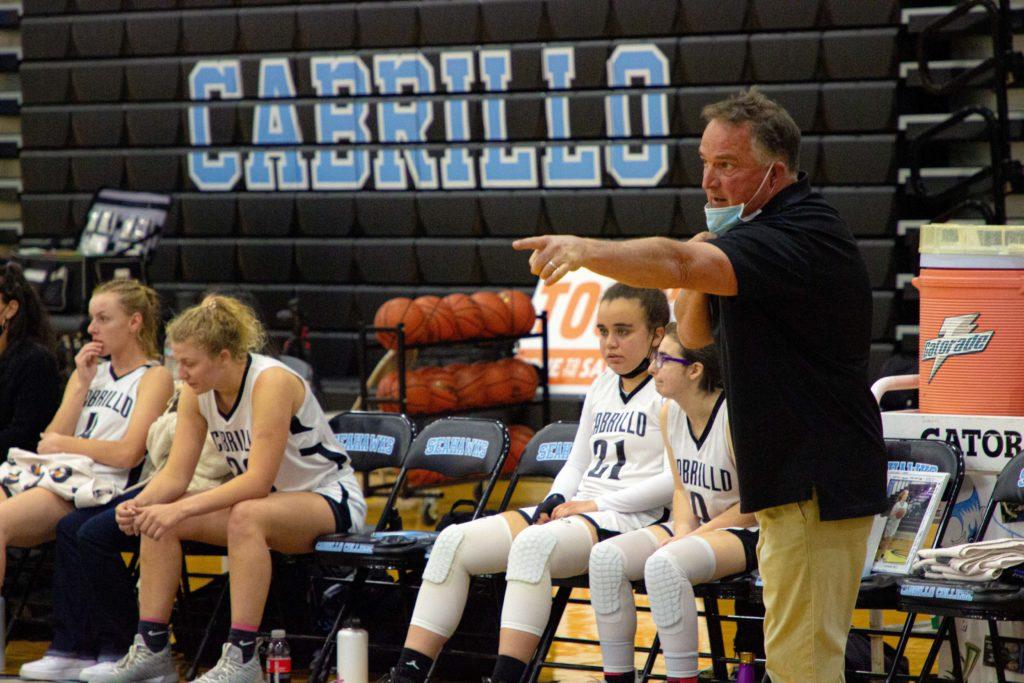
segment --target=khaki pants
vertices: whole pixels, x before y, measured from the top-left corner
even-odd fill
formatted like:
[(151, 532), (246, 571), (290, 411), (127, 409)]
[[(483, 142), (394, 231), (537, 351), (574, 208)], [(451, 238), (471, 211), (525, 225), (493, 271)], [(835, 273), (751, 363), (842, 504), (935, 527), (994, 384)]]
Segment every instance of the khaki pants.
[(833, 521), (820, 521), (817, 496), (810, 500), (768, 508), (755, 514), (761, 529), (757, 552), (764, 585), (765, 622), (764, 628), (767, 669), (773, 683), (833, 683), (844, 680), (845, 649), (865, 558), (867, 540), (872, 524), (872, 517)]

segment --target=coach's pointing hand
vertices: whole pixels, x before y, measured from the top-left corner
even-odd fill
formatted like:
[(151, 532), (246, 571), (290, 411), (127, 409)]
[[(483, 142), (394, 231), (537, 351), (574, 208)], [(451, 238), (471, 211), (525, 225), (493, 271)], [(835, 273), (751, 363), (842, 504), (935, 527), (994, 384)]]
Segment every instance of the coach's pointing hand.
[(585, 265), (586, 249), (587, 240), (579, 237), (568, 235), (548, 235), (544, 236), (519, 239), (512, 243), (515, 250), (533, 250), (530, 260), (531, 272), (541, 278), (548, 285), (554, 284), (568, 273)]

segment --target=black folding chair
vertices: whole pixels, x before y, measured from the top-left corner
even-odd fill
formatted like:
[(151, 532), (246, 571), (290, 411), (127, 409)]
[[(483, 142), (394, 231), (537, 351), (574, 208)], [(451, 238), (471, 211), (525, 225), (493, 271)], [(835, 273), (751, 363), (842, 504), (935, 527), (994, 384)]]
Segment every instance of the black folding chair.
[[(949, 475), (942, 494), (940, 511), (934, 522), (935, 530), (931, 547), (935, 548), (941, 545), (947, 527), (964, 478), (965, 467), (962, 453), (958, 447), (941, 441), (920, 439), (886, 439), (888, 462), (903, 462), (918, 467), (926, 467)], [(861, 581), (856, 608), (876, 611), (897, 609), (898, 575), (886, 574), (872, 574)], [(894, 680), (907, 643), (912, 636), (914, 618), (912, 614), (907, 617), (899, 634), (900, 638), (892, 663), (885, 672), (888, 681)], [(876, 625), (866, 629), (856, 629), (867, 634), (873, 640), (874, 659), (882, 659), (882, 636), (894, 634)], [(865, 676), (873, 672), (859, 671), (854, 674)]]
[[(336, 438), (345, 449), (354, 471), (364, 477), (379, 469), (401, 467), (413, 439), (415, 428), (411, 421), (403, 415), (393, 413), (352, 411), (340, 414), (331, 419), (329, 423)], [(222, 611), (228, 594), (229, 582), (226, 576), (186, 574), (183, 578), (183, 597), (187, 600), (192, 596), (188, 584), (188, 577), (217, 579), (223, 582), (214, 607), (207, 621), (186, 677), (191, 679), (198, 670), (199, 663), (207, 647), (218, 617)], [(189, 554), (211, 555), (224, 555), (225, 548), (189, 542), (185, 547)], [(399, 488), (393, 485), (385, 505), (385, 510), (391, 510)], [(376, 531), (385, 528), (393, 518), (383, 513), (375, 526)], [(278, 591), (273, 591), (274, 603), (281, 612), (283, 600), (288, 599)], [(275, 566), (296, 558), (274, 553)], [(319, 641), (319, 636), (306, 636), (289, 632), (289, 638), (314, 638)], [(303, 561), (308, 560), (308, 556), (303, 556)]]
[[(1003, 647), (1003, 641), (998, 632), (997, 621), (1024, 621), (1024, 587), (1018, 583), (999, 579), (986, 582), (976, 582), (928, 579), (920, 577), (903, 577), (898, 580), (899, 590), (897, 608), (908, 613), (910, 624), (918, 612), (943, 616), (918, 677), (919, 682), (927, 680), (942, 644), (948, 640), (952, 651), (953, 674), (956, 680), (964, 680), (954, 618), (983, 620), (987, 622), (992, 646), (992, 655), (996, 671), (996, 680), (1001, 683), (1005, 682)], [(971, 542), (983, 540), (997, 508), (1003, 504), (1024, 505), (1024, 453), (1014, 457), (999, 474), (991, 498), (987, 504), (978, 534)], [(902, 638), (898, 651), (901, 655), (906, 643)]]
[[(479, 498), (470, 519), (476, 519), (481, 515), (493, 490), (509, 448), (509, 435), (500, 421), (478, 418), (450, 417), (437, 420), (426, 427), (413, 441), (382, 512), (382, 519), (388, 519), (393, 514), (395, 498), (410, 470), (424, 469), (449, 477), (466, 479), (477, 478), (485, 480)], [(357, 534), (331, 534), (318, 540), (315, 550), (318, 561), (327, 570), (336, 567), (355, 568), (356, 572), (351, 581), (351, 595), (358, 596), (361, 587), (369, 583), (369, 570), (374, 569), (396, 570), (403, 595), (416, 587), (437, 532), (403, 531), (388, 532), (379, 529), (371, 533)], [(314, 663), (309, 680), (314, 683), (323, 681), (330, 667), (327, 663), (338, 628), (355, 607), (355, 600), (348, 600), (339, 610), (327, 635), (320, 655)]]
[[(943, 506), (937, 518), (933, 547), (937, 547), (945, 533), (964, 475), (963, 455), (958, 448), (940, 441), (917, 439), (886, 439), (887, 460), (906, 462), (916, 466), (925, 466), (950, 475), (942, 495)], [(718, 613), (718, 599), (735, 599), (763, 605), (762, 583), (755, 574), (746, 574), (696, 586), (695, 595), (704, 599), (712, 663), (716, 678), (724, 678), (727, 664), (738, 660), (726, 657), (721, 629), (722, 621), (754, 622), (756, 617), (725, 616)], [(857, 608), (875, 610), (896, 609), (897, 593), (897, 575), (873, 574), (863, 579), (858, 593)], [(872, 637), (900, 634), (900, 643), (892, 665), (884, 675), (894, 676), (908, 639), (912, 637), (913, 619), (912, 614), (899, 632), (884, 630), (880, 628), (858, 629)], [(873, 672), (858, 671), (858, 675), (869, 675)]]

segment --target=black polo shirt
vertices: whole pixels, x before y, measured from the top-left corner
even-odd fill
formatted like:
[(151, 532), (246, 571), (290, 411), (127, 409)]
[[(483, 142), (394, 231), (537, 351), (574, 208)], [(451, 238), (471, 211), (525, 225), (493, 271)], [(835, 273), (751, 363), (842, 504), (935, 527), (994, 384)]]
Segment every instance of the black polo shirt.
[(885, 508), (886, 458), (879, 411), (869, 389), (868, 366), (872, 309), (871, 283), (855, 240), (835, 209), (811, 189), (805, 173), (796, 182), (776, 195), (751, 222), (741, 223), (711, 243), (727, 254), (737, 277), (738, 295), (716, 298), (717, 340), (721, 348), (725, 389), (736, 456), (742, 511), (749, 512), (808, 499), (817, 491), (822, 520), (851, 518), (882, 512)]

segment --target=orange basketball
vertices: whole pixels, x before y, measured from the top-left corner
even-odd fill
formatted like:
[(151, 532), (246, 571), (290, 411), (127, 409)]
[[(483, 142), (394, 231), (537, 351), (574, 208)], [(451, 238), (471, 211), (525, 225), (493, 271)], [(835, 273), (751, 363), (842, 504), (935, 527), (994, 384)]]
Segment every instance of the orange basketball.
[[(398, 399), (398, 381), (396, 372), (389, 372), (379, 382), (376, 389), (376, 397), (379, 399)], [(379, 409), (386, 412), (399, 412), (401, 406), (396, 402), (388, 402), (378, 404)]]
[(510, 439), (509, 453), (502, 467), (502, 474), (507, 475), (511, 474), (515, 469), (519, 462), (527, 444), (534, 435), (534, 430), (528, 426), (520, 424), (513, 424), (508, 426), (508, 431)]
[[(387, 301), (378, 308), (374, 318), (374, 327), (397, 327), (400, 323), (404, 325), (405, 343), (409, 345), (423, 342), (427, 330), (425, 317), (422, 310), (411, 299), (404, 297), (397, 297)], [(397, 348), (397, 334), (383, 332), (377, 332), (376, 337), (385, 348), (392, 349)]]
[(512, 386), (508, 380), (506, 367), (500, 362), (486, 363), (483, 373), (483, 391), (487, 405), (500, 405), (514, 402), (512, 392)]
[(498, 294), (487, 291), (480, 291), (471, 295), (471, 299), (477, 304), (480, 310), (484, 327), (483, 336), (487, 337), (506, 336), (511, 333), (511, 311)]
[(457, 293), (444, 297), (443, 301), (448, 303), (452, 311), (455, 320), (457, 339), (474, 339), (482, 336), (484, 329), (484, 324), (480, 308), (472, 298), (465, 294)]
[(430, 392), (429, 413), (442, 413), (449, 412), (458, 408), (458, 398), (455, 385), (450, 373), (445, 367), (431, 367), (420, 370), (426, 379)]
[(407, 486), (411, 489), (415, 489), (436, 486), (446, 483), (449, 479), (439, 473), (428, 470), (420, 469), (410, 470), (407, 476), (406, 481)]
[(530, 333), (536, 320), (536, 313), (529, 295), (517, 290), (503, 290), (498, 294), (508, 307), (511, 315), (511, 330), (513, 335), (524, 335)]
[(428, 376), (418, 369), (411, 372), (407, 373), (406, 394), (406, 412), (409, 414), (424, 414), (430, 412), (431, 400), (431, 390)]
[(500, 361), (507, 374), (507, 380), (511, 386), (511, 392), (512, 400), (524, 402), (533, 400), (539, 382), (537, 370), (535, 366), (517, 359), (508, 359)]
[(451, 340), (456, 333), (456, 320), (449, 304), (438, 297), (433, 295), (424, 295), (414, 300), (423, 312), (426, 320), (427, 332), (425, 341), (429, 343)]
[(452, 371), (460, 408), (472, 408), (485, 405), (487, 401), (484, 380), (485, 363), (475, 363), (456, 368)]

